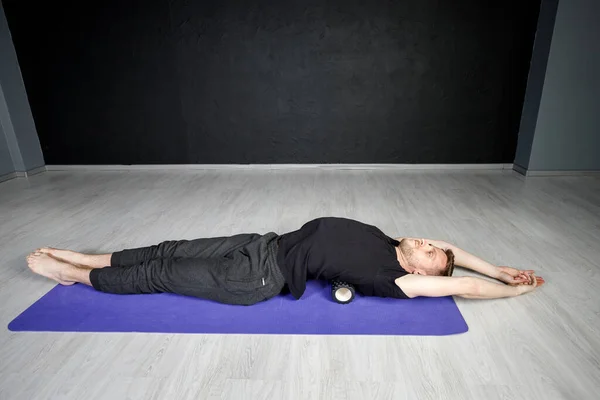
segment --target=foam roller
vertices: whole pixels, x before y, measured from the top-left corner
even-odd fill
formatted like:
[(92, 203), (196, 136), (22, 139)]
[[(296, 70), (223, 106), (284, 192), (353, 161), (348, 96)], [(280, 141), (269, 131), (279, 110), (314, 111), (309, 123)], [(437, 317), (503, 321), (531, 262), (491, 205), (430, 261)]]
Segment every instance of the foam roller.
[(355, 294), (355, 289), (353, 285), (342, 281), (337, 280), (333, 280), (331, 283), (332, 292), (332, 297), (335, 302), (342, 304), (347, 304), (353, 301)]

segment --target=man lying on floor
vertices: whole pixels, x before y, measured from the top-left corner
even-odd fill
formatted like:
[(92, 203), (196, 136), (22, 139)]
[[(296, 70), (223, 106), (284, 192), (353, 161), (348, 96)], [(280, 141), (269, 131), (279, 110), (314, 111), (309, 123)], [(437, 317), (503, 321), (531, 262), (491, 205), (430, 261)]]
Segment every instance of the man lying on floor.
[[(507, 267), (496, 267), (452, 245), (441, 241), (409, 238), (391, 238), (374, 226), (346, 218), (324, 217), (307, 222), (298, 230), (281, 235), (271, 232), (264, 234), (250, 233), (231, 236), (190, 240), (166, 241), (154, 246), (123, 250), (112, 254), (92, 255), (51, 248), (40, 248), (27, 257), (29, 267), (36, 273), (52, 279), (64, 285), (83, 283), (103, 292), (121, 294), (134, 294), (167, 292), (207, 299), (229, 304), (249, 305), (269, 299), (287, 289), (299, 300), (305, 291), (307, 279), (340, 280), (354, 285), (357, 292), (363, 295), (404, 299), (420, 296), (435, 297), (453, 295), (467, 298), (482, 299), (509, 297), (527, 293), (544, 284), (543, 278), (535, 276), (532, 270), (519, 270)], [(503, 285), (475, 277), (451, 277), (455, 264), (499, 280)]]

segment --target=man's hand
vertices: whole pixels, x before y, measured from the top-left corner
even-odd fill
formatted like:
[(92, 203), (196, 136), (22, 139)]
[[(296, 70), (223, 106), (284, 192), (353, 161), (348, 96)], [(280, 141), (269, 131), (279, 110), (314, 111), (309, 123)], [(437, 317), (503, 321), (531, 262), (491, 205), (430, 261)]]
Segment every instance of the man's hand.
[(532, 291), (539, 287), (541, 287), (545, 282), (545, 281), (542, 277), (538, 277), (532, 274), (533, 275), (530, 275), (532, 282), (528, 284), (519, 285), (516, 289), (518, 290), (519, 295), (521, 295)]
[(532, 284), (534, 271), (532, 270), (520, 270), (513, 268), (505, 266), (499, 266), (498, 269), (499, 273), (497, 279), (505, 283), (513, 286), (517, 285), (526, 284)]

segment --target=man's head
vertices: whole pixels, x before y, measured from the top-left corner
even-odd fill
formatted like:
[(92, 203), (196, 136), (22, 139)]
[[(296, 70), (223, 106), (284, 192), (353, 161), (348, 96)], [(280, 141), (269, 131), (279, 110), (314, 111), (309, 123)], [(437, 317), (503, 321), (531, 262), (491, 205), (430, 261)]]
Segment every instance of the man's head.
[(405, 238), (400, 241), (399, 249), (406, 261), (410, 273), (423, 275), (446, 276), (451, 276), (454, 268), (454, 255), (451, 250), (443, 250), (430, 244), (424, 239)]

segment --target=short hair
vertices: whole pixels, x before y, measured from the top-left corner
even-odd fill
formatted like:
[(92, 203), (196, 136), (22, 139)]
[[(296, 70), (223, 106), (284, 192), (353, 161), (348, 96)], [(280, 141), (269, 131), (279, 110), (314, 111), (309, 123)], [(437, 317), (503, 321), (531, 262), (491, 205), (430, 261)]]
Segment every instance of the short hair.
[(447, 259), (446, 266), (442, 272), (441, 276), (448, 276), (448, 277), (452, 276), (454, 269), (454, 254), (451, 249), (444, 250), (445, 255), (446, 253)]

